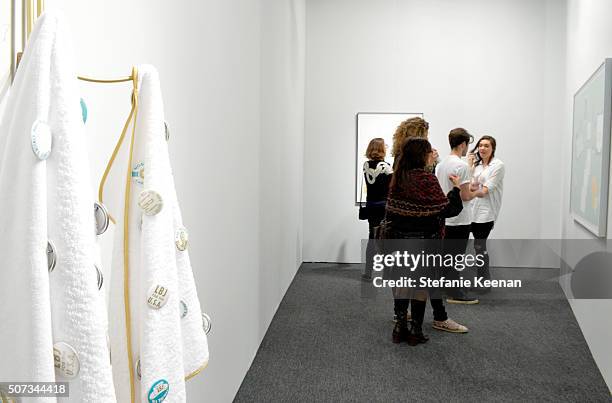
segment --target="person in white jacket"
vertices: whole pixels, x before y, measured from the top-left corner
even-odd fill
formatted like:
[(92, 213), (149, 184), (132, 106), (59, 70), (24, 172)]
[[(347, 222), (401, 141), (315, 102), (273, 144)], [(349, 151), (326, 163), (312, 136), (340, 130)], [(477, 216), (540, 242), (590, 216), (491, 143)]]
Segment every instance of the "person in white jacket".
[[(473, 163), (473, 171), (470, 189), (476, 196), (472, 203), (472, 218), (471, 231), (475, 240), (474, 245), (476, 254), (483, 254), (485, 263), (480, 273), (485, 280), (491, 278), (489, 266), (490, 261), (487, 249), (487, 240), (499, 215), (501, 209), (503, 193), (503, 184), (505, 173), (505, 165), (499, 158), (495, 157), (497, 143), (494, 137), (487, 135), (480, 138), (471, 152), (476, 154)], [(479, 291), (488, 293), (490, 287)]]

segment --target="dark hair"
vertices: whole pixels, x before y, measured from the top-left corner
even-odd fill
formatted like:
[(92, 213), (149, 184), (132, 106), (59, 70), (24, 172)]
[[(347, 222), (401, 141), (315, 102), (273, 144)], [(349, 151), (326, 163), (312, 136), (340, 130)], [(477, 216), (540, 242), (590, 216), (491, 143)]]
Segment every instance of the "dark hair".
[(473, 137), (466, 129), (462, 128), (456, 128), (451, 130), (448, 137), (450, 146), (453, 149), (458, 146), (464, 143), (469, 144), (473, 141)]
[(480, 144), (482, 140), (487, 140), (491, 143), (492, 151), (489, 161), (490, 161), (494, 158), (495, 154), (496, 146), (496, 141), (494, 137), (487, 135), (483, 135), (478, 141), (472, 151), (470, 152), (475, 153), (476, 156), (475, 165), (478, 165), (482, 163), (482, 158), (479, 153), (478, 150)]
[(395, 165), (391, 186), (393, 187), (397, 183), (406, 183), (408, 171), (415, 169), (423, 169), (426, 167), (429, 157), (429, 155), (432, 151), (432, 147), (428, 140), (423, 138), (408, 138), (404, 144), (399, 159)]
[(370, 142), (367, 148), (365, 155), (369, 160), (379, 161), (384, 160), (386, 155), (385, 144), (384, 139), (380, 138), (373, 138)]

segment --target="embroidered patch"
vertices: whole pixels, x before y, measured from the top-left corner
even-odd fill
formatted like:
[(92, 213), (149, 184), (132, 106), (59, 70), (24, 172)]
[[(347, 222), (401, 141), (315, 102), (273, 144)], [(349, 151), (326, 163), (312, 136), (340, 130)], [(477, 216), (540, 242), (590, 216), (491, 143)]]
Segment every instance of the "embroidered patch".
[(36, 120), (33, 124), (31, 128), (31, 146), (34, 153), (39, 160), (46, 160), (49, 156), (51, 152), (52, 144), (52, 136), (51, 131), (49, 127), (44, 121)]
[(144, 162), (137, 162), (134, 166), (131, 172), (131, 176), (132, 178), (137, 184), (142, 185), (144, 184)]
[(168, 394), (169, 390), (169, 385), (167, 381), (162, 379), (154, 383), (150, 389), (148, 395), (148, 399), (149, 403), (160, 403), (164, 401)]
[(54, 364), (55, 368), (60, 374), (69, 379), (74, 379), (78, 374), (80, 370), (80, 361), (76, 350), (70, 345), (64, 342), (58, 342), (53, 345)]
[(188, 243), (188, 233), (186, 229), (187, 228), (181, 227), (176, 230), (175, 235), (175, 242), (176, 248), (180, 251), (184, 251), (187, 249)]
[(163, 200), (160, 194), (153, 190), (145, 190), (140, 193), (138, 203), (139, 207), (143, 210), (144, 214), (151, 216), (158, 214), (162, 210), (163, 206)]
[(159, 309), (165, 305), (167, 301), (168, 297), (167, 292), (168, 294), (168, 289), (161, 285), (156, 284), (152, 286), (149, 290), (148, 295), (147, 302), (150, 307), (155, 309)]
[(188, 312), (188, 308), (186, 303), (182, 300), (180, 300), (180, 315), (181, 319), (185, 317), (186, 316)]
[(80, 98), (80, 103), (82, 115), (82, 119), (84, 124), (85, 124), (87, 120), (88, 114), (87, 106), (83, 98)]

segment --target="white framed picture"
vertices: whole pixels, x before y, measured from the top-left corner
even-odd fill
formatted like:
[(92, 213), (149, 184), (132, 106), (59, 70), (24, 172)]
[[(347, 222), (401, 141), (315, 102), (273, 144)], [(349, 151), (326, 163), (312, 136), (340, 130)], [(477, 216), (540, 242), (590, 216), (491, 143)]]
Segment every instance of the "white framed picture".
[(608, 193), (609, 186), (610, 153), (612, 110), (612, 59), (607, 59), (574, 95), (573, 116), (572, 158), (570, 201), (571, 214), (574, 220), (599, 237), (605, 237), (607, 232)]

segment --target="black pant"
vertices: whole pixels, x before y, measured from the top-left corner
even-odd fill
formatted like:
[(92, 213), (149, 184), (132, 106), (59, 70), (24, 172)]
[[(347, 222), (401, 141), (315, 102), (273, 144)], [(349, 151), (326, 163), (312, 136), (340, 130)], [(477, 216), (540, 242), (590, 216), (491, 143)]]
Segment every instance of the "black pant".
[(373, 241), (375, 228), (378, 227), (384, 218), (384, 207), (379, 211), (372, 211), (373, 214), (368, 218), (369, 228), (369, 240), (366, 249), (366, 257), (365, 270), (364, 274), (367, 276), (372, 276), (373, 268), (373, 259), (375, 252), (375, 242)]
[[(421, 310), (419, 306), (421, 303), (424, 307), (424, 303), (420, 301), (403, 299), (394, 299), (394, 311), (398, 318), (404, 317), (406, 314), (410, 303), (412, 303), (412, 319), (421, 325), (424, 317), (424, 308)], [(433, 316), (435, 321), (444, 321), (448, 319), (448, 316), (442, 299), (430, 299), (430, 302), (433, 309)]]
[[(453, 256), (464, 255), (468, 244), (471, 227), (470, 223), (465, 225), (449, 226), (445, 226), (445, 236), (444, 249), (445, 253), (453, 255)], [(449, 297), (456, 298), (467, 298), (467, 291), (463, 288), (448, 288), (446, 292)], [(445, 273), (450, 280), (460, 279), (461, 272), (454, 268), (445, 271)]]
[(481, 223), (471, 223), (471, 230), (474, 237), (474, 247), (476, 254), (480, 254), (484, 255), (484, 266), (480, 269), (481, 273), (480, 273), (486, 280), (491, 278), (489, 267), (489, 256), (487, 250), (486, 242), (489, 235), (494, 226), (494, 220), (489, 222)]

